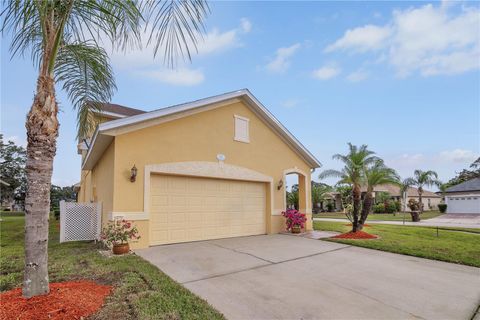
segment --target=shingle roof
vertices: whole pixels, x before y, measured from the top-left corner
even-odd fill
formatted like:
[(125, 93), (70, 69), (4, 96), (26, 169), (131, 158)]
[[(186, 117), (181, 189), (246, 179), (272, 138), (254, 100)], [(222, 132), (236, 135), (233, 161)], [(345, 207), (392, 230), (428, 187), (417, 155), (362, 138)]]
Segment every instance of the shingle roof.
[(103, 112), (107, 112), (121, 115), (126, 116), (131, 116), (146, 113), (146, 111), (141, 110), (128, 107), (117, 104), (107, 103), (101, 103), (101, 109)]
[(446, 193), (455, 192), (461, 192), (476, 191), (480, 191), (480, 176), (476, 178), (472, 179), (451, 187), (446, 190)]

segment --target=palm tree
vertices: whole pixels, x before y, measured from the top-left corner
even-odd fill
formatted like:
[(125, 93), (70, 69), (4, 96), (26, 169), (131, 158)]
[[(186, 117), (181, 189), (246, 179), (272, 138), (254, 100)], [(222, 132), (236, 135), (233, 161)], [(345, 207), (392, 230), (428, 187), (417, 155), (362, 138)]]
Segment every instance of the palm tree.
[(318, 204), (325, 200), (328, 192), (332, 191), (331, 187), (325, 184), (312, 182), (311, 191), (312, 205), (314, 208)]
[(442, 196), (442, 202), (445, 202), (445, 195), (446, 191), (450, 186), (450, 184), (448, 183), (441, 183), (441, 181), (438, 185), (439, 191), (441, 192)]
[(366, 192), (363, 203), (361, 215), (359, 223), (359, 229), (361, 230), (371, 210), (373, 203), (373, 191), (375, 186), (385, 184), (398, 184), (400, 179), (397, 173), (393, 169), (386, 167), (382, 160), (379, 160), (372, 164), (365, 167), (365, 171), (364, 173), (365, 177), (364, 179), (366, 187)]
[(341, 179), (338, 183), (348, 184), (352, 186), (353, 212), (352, 232), (356, 232), (358, 229), (359, 217), (359, 213), (361, 205), (361, 185), (363, 184), (365, 175), (365, 169), (380, 160), (378, 157), (374, 156), (374, 152), (367, 149), (368, 145), (362, 145), (358, 147), (348, 142), (349, 151), (347, 155), (335, 154), (332, 158), (343, 162), (344, 166), (341, 171), (335, 170), (326, 170), (319, 175), (320, 179), (328, 177), (336, 177)]
[(400, 189), (400, 193), (402, 196), (402, 211), (406, 212), (407, 202), (407, 192), (411, 185), (409, 183), (411, 182), (407, 179), (404, 179), (399, 185)]
[(438, 180), (438, 176), (436, 172), (431, 170), (427, 171), (417, 170), (414, 171), (414, 177), (405, 179), (403, 183), (409, 186), (414, 186), (417, 188), (419, 199), (420, 208), (420, 212), (423, 212), (423, 204), (422, 200), (423, 188), (426, 186), (431, 186), (435, 185), (438, 186), (442, 183)]
[[(141, 46), (141, 35), (144, 30), (151, 30), (148, 41), (154, 44), (154, 56), (160, 48), (164, 48), (164, 61), (171, 66), (178, 56), (190, 56), (189, 47), (197, 42), (204, 29), (203, 22), (210, 9), (204, 0), (181, 1), (92, 0), (10, 0), (3, 4), (1, 31), (12, 34), (11, 50), (12, 56), (30, 54), (38, 71), (37, 84), (32, 106), (26, 118), (27, 140), (27, 161), (26, 165), (27, 185), (25, 204), (25, 266), (23, 294), (26, 298), (49, 292), (47, 263), (49, 198), (53, 161), (55, 155), (59, 124), (57, 116), (56, 84), (61, 84), (77, 113), (79, 138), (83, 138), (95, 124), (92, 120), (93, 109), (85, 101), (109, 102), (115, 88), (115, 82), (107, 53), (101, 46), (102, 41), (109, 41), (118, 51)], [(101, 108), (99, 102), (93, 108)]]

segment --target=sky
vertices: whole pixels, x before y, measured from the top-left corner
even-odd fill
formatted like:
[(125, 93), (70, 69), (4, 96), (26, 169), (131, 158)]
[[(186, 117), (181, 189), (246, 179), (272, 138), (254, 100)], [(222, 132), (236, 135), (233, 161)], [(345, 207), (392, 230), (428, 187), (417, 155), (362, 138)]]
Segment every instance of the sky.
[[(412, 176), (415, 169), (435, 170), (445, 182), (480, 156), (480, 2), (392, 2), (388, 1), (360, 2), (269, 2), (210, 2), (211, 12), (206, 21), (206, 33), (191, 61), (179, 61), (175, 70), (167, 68), (160, 57), (154, 59), (152, 47), (121, 53), (108, 49), (115, 74), (118, 89), (111, 102), (148, 111), (247, 87), (324, 165), (311, 176), (317, 180), (318, 174), (322, 169), (339, 169), (342, 165), (331, 157), (334, 153), (347, 153), (347, 142), (366, 145), (404, 178)], [(29, 56), (11, 58), (9, 48), (11, 37), (5, 34), (1, 40), (0, 126), (4, 137), (24, 145), (26, 138), (24, 122), (33, 98), (36, 80), (36, 70)], [(76, 115), (65, 93), (58, 87), (60, 131), (52, 181), (55, 185), (72, 185), (80, 180), (80, 157), (76, 151)], [(336, 183), (331, 178), (323, 182)]]

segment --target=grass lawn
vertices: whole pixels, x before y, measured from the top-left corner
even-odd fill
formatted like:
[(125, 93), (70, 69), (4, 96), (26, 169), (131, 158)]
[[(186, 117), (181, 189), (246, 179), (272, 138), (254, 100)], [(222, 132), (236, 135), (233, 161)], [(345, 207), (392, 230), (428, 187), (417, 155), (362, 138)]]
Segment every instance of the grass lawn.
[[(368, 216), (367, 220), (396, 221), (403, 221), (404, 217), (404, 213), (397, 213), (396, 215), (390, 214), (376, 214), (372, 213)], [(347, 219), (344, 213), (334, 212), (324, 212), (326, 213), (313, 214), (313, 218), (330, 218), (343, 219)], [(421, 216), (422, 220), (430, 219), (442, 215), (439, 211), (425, 211)], [(405, 221), (411, 221), (410, 213), (405, 213)]]
[[(57, 282), (69, 280), (90, 279), (102, 284), (113, 285), (115, 289), (102, 309), (90, 319), (225, 319), (222, 315), (207, 303), (177, 283), (146, 261), (135, 255), (107, 258), (98, 253), (99, 246), (92, 242), (77, 242), (59, 243), (59, 223), (51, 218), (49, 245), (49, 273), (51, 282)], [(2, 213), (0, 225), (1, 238), (0, 275), (0, 290), (4, 291), (22, 285), (24, 255), (24, 214)]]
[[(372, 240), (348, 240), (332, 239), (328, 240), (362, 247), (397, 253), (431, 259), (480, 267), (480, 237), (478, 229), (465, 229), (465, 231), (454, 231), (447, 228), (439, 230), (439, 237), (436, 236), (437, 229), (433, 227), (424, 227), (393, 225), (382, 225), (376, 224), (369, 227), (365, 227), (363, 231), (380, 236), (380, 239)], [(347, 232), (352, 228), (347, 226), (342, 222), (314, 221), (314, 229), (319, 230)], [(464, 232), (467, 230), (472, 233)]]

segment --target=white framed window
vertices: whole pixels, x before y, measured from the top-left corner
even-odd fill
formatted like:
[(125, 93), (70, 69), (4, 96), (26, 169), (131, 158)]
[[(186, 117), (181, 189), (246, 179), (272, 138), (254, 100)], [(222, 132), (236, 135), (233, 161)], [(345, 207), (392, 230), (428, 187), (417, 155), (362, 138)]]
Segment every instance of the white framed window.
[(248, 143), (250, 142), (249, 129), (249, 119), (241, 116), (235, 115), (234, 116), (234, 140), (237, 141)]

